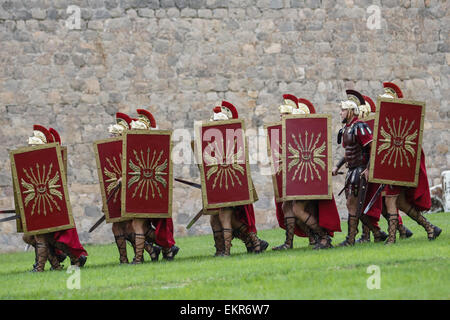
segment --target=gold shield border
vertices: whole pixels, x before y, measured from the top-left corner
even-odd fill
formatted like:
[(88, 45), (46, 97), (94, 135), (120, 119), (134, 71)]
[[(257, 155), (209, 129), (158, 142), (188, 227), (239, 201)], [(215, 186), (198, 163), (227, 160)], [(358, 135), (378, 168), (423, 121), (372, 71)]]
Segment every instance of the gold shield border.
[(248, 184), (248, 188), (249, 200), (229, 202), (225, 202), (217, 204), (209, 204), (207, 200), (205, 174), (205, 170), (203, 166), (203, 161), (200, 162), (199, 165), (201, 173), (202, 197), (204, 209), (215, 209), (220, 208), (237, 206), (242, 205), (251, 204), (255, 202), (254, 193), (254, 189), (251, 177), (249, 161), (248, 148), (245, 133), (245, 124), (243, 119), (232, 119), (234, 120), (214, 121), (203, 121), (201, 125), (198, 128), (198, 132), (196, 136), (196, 142), (197, 152), (201, 153), (197, 159), (203, 159), (201, 138), (202, 139), (201, 129), (204, 127), (216, 126), (239, 123), (241, 124), (241, 128), (243, 132), (243, 138), (245, 157), (246, 161), (245, 165), (247, 177)]
[[(265, 133), (266, 133), (267, 151), (271, 166), (271, 169), (274, 174), (272, 174), (272, 178), (274, 194), (276, 202), (280, 202), (284, 200), (282, 200), (282, 195), (280, 194), (280, 190), (278, 190), (276, 179), (276, 177), (275, 164), (273, 163), (271, 145), (270, 147), (269, 132), (269, 127), (276, 126), (282, 124), (280, 120), (280, 122), (270, 123), (264, 125)], [(279, 161), (283, 162), (282, 159)], [(280, 164), (282, 167), (282, 163)]]
[[(25, 235), (36, 235), (70, 229), (75, 227), (69, 196), (67, 185), (66, 175), (62, 158), (60, 145), (57, 143), (51, 143), (49, 144), (25, 147), (10, 151), (10, 157), (13, 180), (13, 183), (16, 187), (14, 191), (18, 200), (20, 214), (22, 222), (22, 229)], [(69, 220), (69, 224), (61, 226), (51, 228), (47, 228), (35, 231), (28, 231), (25, 217), (25, 213), (22, 196), (19, 188), (20, 185), (18, 179), (17, 170), (14, 158), (14, 155), (28, 152), (38, 150), (53, 148), (56, 147), (57, 158), (59, 167), (61, 172), (61, 179), (63, 184), (63, 188), (66, 205), (68, 212)]]
[[(173, 130), (153, 130), (139, 129), (135, 129), (131, 131), (126, 131), (123, 135), (122, 162), (122, 177), (121, 200), (121, 206), (122, 216), (128, 218), (172, 218), (173, 185), (173, 173), (172, 150), (173, 146), (172, 139)], [(154, 213), (150, 214), (130, 212), (126, 212), (125, 208), (126, 206), (126, 191), (127, 179), (127, 168), (126, 164), (128, 160), (126, 153), (126, 141), (127, 141), (126, 137), (129, 135), (137, 135), (135, 134), (156, 135), (168, 135), (170, 143), (169, 150), (169, 159), (170, 163), (168, 180), (169, 184), (168, 188), (169, 192), (168, 197), (169, 203), (168, 207), (169, 211), (168, 213)]]
[[(420, 166), (421, 154), (422, 147), (423, 135), (424, 120), (426, 108), (426, 103), (421, 101), (400, 99), (396, 98), (384, 98), (378, 97), (377, 102), (375, 118), (374, 127), (373, 139), (373, 143), (371, 147), (370, 159), (369, 176), (369, 182), (376, 183), (392, 185), (412, 187), (417, 187), (418, 183)], [(380, 107), (381, 102), (393, 102), (401, 104), (417, 105), (422, 107), (419, 133), (419, 137), (417, 149), (418, 153), (415, 170), (414, 182), (404, 182), (386, 179), (376, 179), (373, 177), (375, 154), (377, 146), (379, 121)]]
[[(331, 114), (306, 114), (304, 115), (289, 115), (283, 116), (282, 121), (282, 147), (283, 151), (282, 156), (283, 168), (283, 194), (282, 201), (299, 200), (308, 200), (325, 199), (329, 200), (332, 199), (332, 159), (331, 136)], [(286, 157), (286, 119), (295, 119), (297, 118), (327, 118), (327, 139), (328, 161), (328, 191), (327, 195), (316, 195), (294, 196), (286, 196), (286, 161), (283, 161)]]
[[(112, 223), (130, 220), (130, 218), (123, 217), (115, 218), (110, 218), (109, 211), (106, 200), (107, 200), (105, 189), (105, 182), (104, 182), (102, 169), (100, 166), (100, 160), (99, 156), (98, 145), (100, 144), (117, 141), (122, 141), (122, 136), (118, 137), (114, 137), (100, 140), (94, 142), (93, 144), (96, 161), (98, 177), (99, 177), (99, 184), (102, 198), (102, 202), (104, 210), (105, 217), (106, 219), (106, 223)], [(118, 159), (121, 161), (122, 163), (122, 159)], [(117, 190), (116, 192), (122, 192)]]

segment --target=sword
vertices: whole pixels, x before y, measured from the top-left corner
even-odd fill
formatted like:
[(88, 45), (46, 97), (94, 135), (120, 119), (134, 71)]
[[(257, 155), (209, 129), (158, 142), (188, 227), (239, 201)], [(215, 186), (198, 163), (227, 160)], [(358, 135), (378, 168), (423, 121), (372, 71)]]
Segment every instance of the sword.
[(0, 219), (0, 223), (3, 222), (4, 222), (17, 219), (21, 217), (19, 216), (21, 215), (17, 214), (16, 215)]
[(365, 209), (363, 213), (363, 214), (367, 214), (367, 213), (373, 205), (383, 189), (384, 189), (385, 185), (386, 184), (381, 184), (374, 195)]
[(203, 215), (203, 210), (200, 210), (189, 223), (186, 228), (189, 229), (190, 229), (195, 222)]
[(16, 212), (15, 209), (10, 209), (8, 210), (0, 210), (0, 214), (16, 213), (14, 212)]
[(89, 233), (90, 233), (94, 230), (106, 219), (105, 215), (104, 215), (89, 229)]
[[(89, 229), (89, 233), (90, 233), (96, 229), (104, 220), (105, 222), (106, 216), (104, 215)], [(112, 197), (115, 193), (121, 186), (121, 181), (115, 188), (111, 190), (111, 192), (106, 201), (106, 204), (108, 204)]]
[(198, 189), (201, 189), (201, 184), (196, 183), (185, 180), (178, 178), (174, 178), (174, 180), (179, 182), (182, 183), (186, 184)]

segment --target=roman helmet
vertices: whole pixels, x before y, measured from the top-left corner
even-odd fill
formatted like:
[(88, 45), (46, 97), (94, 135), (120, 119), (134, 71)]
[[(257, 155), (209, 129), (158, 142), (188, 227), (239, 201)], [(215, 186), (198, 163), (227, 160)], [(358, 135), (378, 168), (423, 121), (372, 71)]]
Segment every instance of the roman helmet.
[(315, 109), (313, 105), (309, 100), (301, 98), (299, 98), (298, 101), (298, 109), (303, 112), (300, 113), (305, 114), (314, 114), (316, 113)]
[(360, 105), (360, 109), (361, 117), (363, 118), (367, 117), (372, 113), (376, 112), (376, 108), (375, 104), (371, 98), (367, 96), (363, 95), (363, 97), (365, 101), (365, 105), (361, 106)]
[(29, 137), (28, 142), (28, 144), (32, 145), (36, 145), (50, 143), (54, 142), (53, 136), (52, 135), (49, 130), (48, 130), (44, 127), (40, 125), (34, 125), (33, 128), (33, 137)]
[(403, 94), (400, 88), (395, 84), (391, 82), (384, 82), (383, 84), (384, 90), (384, 94), (380, 96), (382, 97), (391, 98), (403, 98)]
[(361, 105), (365, 105), (365, 101), (361, 94), (357, 91), (348, 89), (350, 90), (346, 90), (347, 97), (347, 101), (341, 101), (341, 107), (342, 109), (346, 109), (353, 110), (354, 115), (358, 116), (360, 113), (359, 109)]
[(117, 111), (116, 116), (116, 124), (112, 125), (109, 126), (109, 132), (113, 134), (117, 134), (119, 135), (123, 133), (125, 131), (130, 129), (130, 127), (132, 119), (127, 115), (123, 113)]
[(214, 112), (212, 121), (222, 120), (237, 119), (238, 119), (238, 113), (236, 107), (232, 104), (226, 101), (222, 101), (222, 102), (221, 106), (216, 106), (213, 110)]
[(144, 109), (137, 109), (138, 117), (137, 119), (133, 119), (131, 123), (131, 128), (134, 129), (147, 129), (156, 128), (156, 122), (152, 114), (148, 111)]

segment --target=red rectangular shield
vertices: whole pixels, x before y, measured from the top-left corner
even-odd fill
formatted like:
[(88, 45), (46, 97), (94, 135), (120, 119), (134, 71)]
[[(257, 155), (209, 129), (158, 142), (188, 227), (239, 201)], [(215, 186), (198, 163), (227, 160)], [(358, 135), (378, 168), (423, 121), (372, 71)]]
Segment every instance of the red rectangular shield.
[(265, 126), (266, 130), (267, 138), (267, 146), (268, 156), (271, 164), (272, 172), (272, 178), (273, 186), (276, 202), (282, 201), (283, 180), (282, 169), (282, 163), (281, 159), (282, 155), (282, 126), (281, 121), (277, 123), (269, 124)]
[(107, 223), (117, 222), (130, 219), (121, 216), (121, 188), (119, 185), (119, 181), (122, 176), (122, 137), (115, 137), (94, 142), (94, 152), (96, 157), (97, 169), (102, 197), (104, 211)]
[(400, 99), (379, 98), (377, 101), (377, 106), (370, 160), (369, 182), (412, 187), (416, 187), (418, 183), (418, 178), (420, 166), (421, 151), (423, 132), (423, 124), (425, 112), (425, 103), (423, 102)]
[(283, 201), (294, 200), (321, 199), (332, 199), (331, 163), (332, 159), (331, 155), (332, 151), (331, 146), (331, 115), (321, 114), (311, 114), (309, 115), (290, 115), (283, 117), (282, 124), (282, 131), (283, 151), (282, 155), (283, 169), (282, 173), (283, 177)]
[(173, 177), (172, 172), (173, 168), (171, 155), (172, 149), (172, 145), (171, 141), (172, 131), (162, 130), (134, 130), (125, 132), (123, 137), (122, 178), (122, 209), (122, 216), (126, 217), (151, 218), (168, 218), (172, 216)]
[(244, 121), (237, 119), (235, 120), (218, 121), (204, 122), (199, 129), (196, 148), (202, 153), (198, 156), (200, 163), (203, 205), (205, 209), (213, 209), (217, 208), (249, 204), (254, 202), (254, 189), (251, 180), (247, 146), (245, 135)]
[(54, 142), (50, 144), (21, 148), (10, 152), (11, 163), (13, 178), (17, 200), (22, 222), (23, 232), (28, 235), (42, 234), (62, 230), (73, 228), (74, 224), (67, 187), (60, 146)]

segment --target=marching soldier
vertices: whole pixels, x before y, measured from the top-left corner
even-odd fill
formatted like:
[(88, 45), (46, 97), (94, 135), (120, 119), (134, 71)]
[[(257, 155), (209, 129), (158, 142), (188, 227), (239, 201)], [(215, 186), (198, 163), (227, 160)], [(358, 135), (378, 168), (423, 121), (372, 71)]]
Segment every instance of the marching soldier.
[(348, 170), (345, 181), (345, 193), (347, 201), (346, 203), (348, 211), (348, 234), (345, 240), (339, 246), (352, 246), (355, 242), (359, 220), (373, 232), (375, 242), (385, 241), (386, 237), (381, 231), (380, 228), (370, 223), (370, 216), (375, 213), (371, 213), (381, 207), (381, 201), (374, 205), (366, 215), (361, 215), (366, 201), (366, 191), (372, 187), (367, 182), (370, 150), (372, 139), (372, 132), (368, 125), (359, 119), (359, 108), (365, 105), (365, 101), (361, 94), (354, 90), (346, 90), (347, 100), (341, 102), (341, 107), (340, 116), (344, 127), (339, 131), (338, 138), (338, 144), (342, 144), (345, 149), (345, 155), (333, 170), (332, 174), (337, 176), (339, 168), (346, 164), (349, 170)]
[[(219, 214), (210, 216), (210, 222), (213, 233), (216, 250), (215, 256), (229, 256), (230, 252), (231, 244), (233, 237), (239, 238), (244, 242), (249, 253), (259, 253), (264, 251), (268, 246), (267, 242), (257, 237), (257, 231), (255, 223), (255, 217), (253, 204), (249, 204), (232, 207), (219, 208)], [(214, 107), (212, 121), (238, 119), (238, 112), (234, 105), (226, 101), (222, 101), (221, 106)]]
[[(421, 157), (419, 175), (418, 186), (414, 188), (390, 185), (387, 185), (384, 190), (384, 203), (386, 207), (386, 215), (389, 216), (389, 236), (388, 243), (395, 243), (397, 225), (399, 221), (398, 208), (406, 214), (424, 228), (427, 233), (429, 241), (437, 238), (442, 231), (439, 227), (432, 225), (421, 213), (421, 211), (429, 210), (431, 206), (431, 198), (429, 188), (423, 149), (421, 149)], [(399, 87), (393, 83), (389, 82), (383, 83), (384, 93), (381, 97), (386, 98), (399, 99), (403, 98), (403, 94)]]
[[(130, 242), (135, 252), (135, 241), (134, 232), (131, 225), (131, 220), (125, 220), (127, 221), (113, 222), (112, 225), (112, 230), (119, 253), (119, 260), (120, 264), (128, 264), (127, 249), (126, 241)], [(121, 136), (127, 130), (131, 129), (130, 124), (131, 126), (132, 119), (127, 115), (118, 111), (116, 114), (116, 123), (109, 126), (109, 132), (112, 137), (117, 137)], [(160, 251), (159, 247), (153, 247), (149, 244), (145, 244), (145, 249), (149, 254), (152, 261), (157, 261)], [(118, 180), (118, 184), (122, 183), (121, 182), (121, 176)]]
[[(365, 105), (360, 107), (361, 120), (366, 122), (369, 126), (372, 131), (374, 126), (374, 119), (375, 118), (371, 117), (376, 110), (375, 104), (371, 98), (363, 95), (365, 101)], [(379, 228), (378, 222), (380, 218), (380, 212), (389, 223), (389, 217), (387, 214), (386, 207), (383, 200), (381, 212), (377, 209), (378, 210), (372, 210), (373, 214), (368, 217), (370, 222), (375, 228)], [(400, 214), (399, 216), (397, 230), (398, 230), (402, 239), (411, 237), (413, 234), (408, 228), (404, 226)], [(355, 242), (361, 243), (370, 242), (370, 230), (367, 226), (363, 225), (361, 237)], [(373, 187), (369, 189), (367, 194), (366, 199), (371, 199), (374, 194), (378, 184), (373, 184), (372, 183)], [(382, 230), (381, 232), (385, 237), (386, 235)]]
[[(335, 231), (341, 231), (340, 226), (340, 219), (335, 202), (334, 197), (330, 200), (299, 200), (279, 202), (275, 199), (277, 220), (281, 228), (286, 229), (286, 238), (284, 243), (271, 249), (273, 250), (284, 250), (293, 248), (293, 240), (294, 234), (300, 237), (309, 237), (310, 245), (314, 246), (313, 249), (322, 249), (331, 248), (331, 237)], [(305, 99), (297, 99), (294, 95), (283, 95), (284, 101), (284, 105), (279, 106), (280, 117), (287, 114), (315, 114), (315, 109), (311, 102)]]
[[(58, 270), (62, 269), (60, 262), (65, 258), (61, 251), (70, 258), (72, 265), (83, 267), (86, 262), (88, 254), (79, 241), (78, 234), (76, 228), (72, 228), (70, 229), (32, 236), (24, 235), (23, 240), (27, 243), (35, 247), (36, 258), (36, 262), (33, 267), (33, 272), (40, 272), (44, 271), (46, 261), (48, 259), (53, 270)], [(49, 132), (45, 127), (38, 125), (34, 125), (33, 130), (33, 137), (29, 137), (29, 145), (36, 145), (56, 142), (60, 144), (61, 142), (59, 135), (56, 130), (52, 129)], [(57, 252), (55, 249), (59, 250), (61, 252)]]
[[(150, 255), (154, 261), (153, 257), (158, 255), (160, 248), (151, 244), (155, 243), (162, 248), (163, 259), (170, 261), (174, 259), (179, 250), (179, 247), (175, 246), (175, 241), (173, 235), (173, 222), (172, 218), (136, 218), (131, 221), (134, 232), (133, 236), (135, 244), (135, 257), (133, 260), (133, 264), (139, 264), (143, 262), (143, 250), (145, 249)], [(151, 130), (152, 128), (156, 128), (156, 122), (152, 114), (146, 110), (137, 108), (138, 118), (131, 121), (131, 129), (136, 129)]]

